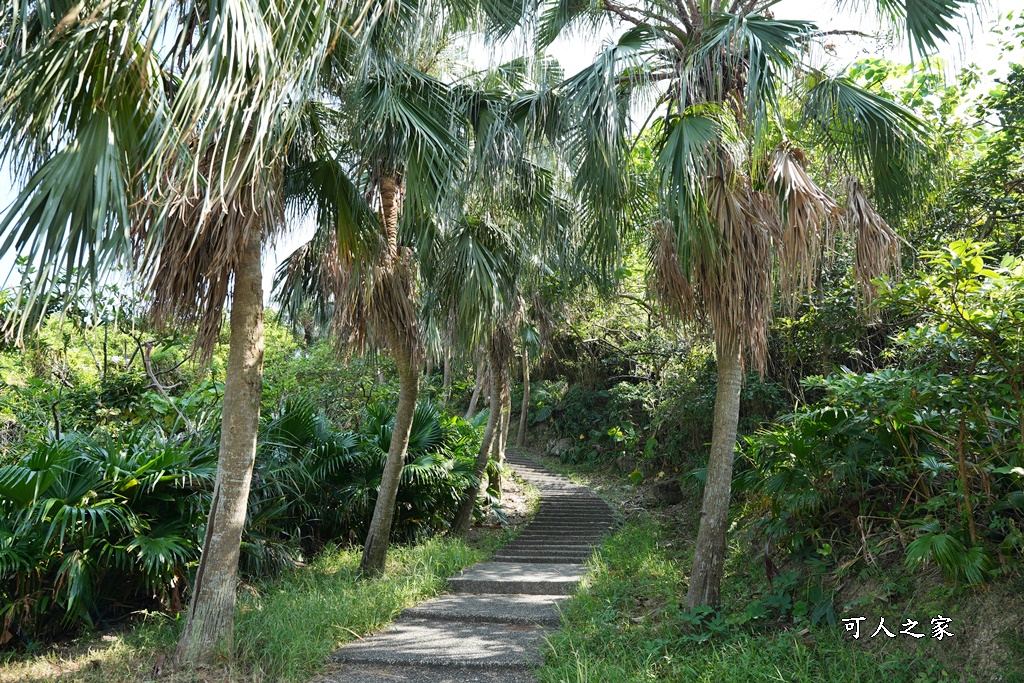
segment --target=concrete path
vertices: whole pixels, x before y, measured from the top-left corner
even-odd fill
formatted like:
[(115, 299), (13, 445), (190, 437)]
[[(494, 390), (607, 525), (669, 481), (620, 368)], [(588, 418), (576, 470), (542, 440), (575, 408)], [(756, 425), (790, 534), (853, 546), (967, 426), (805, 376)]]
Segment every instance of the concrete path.
[(452, 592), (405, 610), (396, 622), (383, 631), (342, 647), (331, 659), (337, 664), (321, 681), (355, 683), (533, 683), (532, 669), (541, 662), (542, 638), (559, 624), (558, 604), (570, 596), (586, 572), (583, 563), (614, 521), (610, 507), (590, 490), (544, 468), (524, 456), (510, 453), (507, 459), (517, 472), (540, 490), (540, 506), (536, 517), (512, 542), (498, 551), (490, 561), (471, 566), (448, 580)]

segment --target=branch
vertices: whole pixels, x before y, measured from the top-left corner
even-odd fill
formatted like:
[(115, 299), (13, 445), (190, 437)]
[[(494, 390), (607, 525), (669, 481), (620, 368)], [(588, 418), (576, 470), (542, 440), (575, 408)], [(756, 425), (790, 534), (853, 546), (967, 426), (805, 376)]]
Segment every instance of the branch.
[(694, 30), (692, 21), (683, 0), (675, 0), (675, 6), (680, 18), (687, 30), (687, 34), (692, 34)]
[(832, 35), (847, 36), (855, 36), (867, 38), (872, 38), (876, 36), (857, 30), (830, 30), (828, 31), (819, 31), (817, 35), (826, 36)]
[[(646, 16), (657, 19), (673, 29), (663, 36), (680, 51), (684, 51), (684, 46), (682, 41), (676, 32), (685, 36), (685, 31), (663, 16), (652, 13), (644, 12)], [(648, 23), (627, 13), (625, 9), (614, 4), (608, 0), (604, 0), (604, 8), (609, 11), (617, 15), (625, 21), (639, 27), (645, 27), (652, 28)]]
[(624, 293), (620, 293), (619, 297), (633, 302), (639, 305), (645, 309), (651, 312), (651, 307), (647, 302), (640, 298), (633, 295)]
[(676, 74), (672, 72), (658, 72), (647, 75), (642, 79), (643, 74), (639, 74), (632, 76), (621, 76), (615, 82), (620, 85), (627, 85), (637, 83), (635, 82), (643, 80), (652, 81), (658, 81), (670, 79), (676, 76)]
[(192, 434), (197, 435), (198, 431), (188, 418), (182, 413), (175, 403), (166, 392), (165, 388), (158, 380), (152, 368), (150, 356), (154, 343), (151, 339), (143, 343), (137, 337), (135, 339), (139, 351), (142, 351), (142, 355), (146, 371), (151, 381), (151, 384), (165, 400), (169, 403)]

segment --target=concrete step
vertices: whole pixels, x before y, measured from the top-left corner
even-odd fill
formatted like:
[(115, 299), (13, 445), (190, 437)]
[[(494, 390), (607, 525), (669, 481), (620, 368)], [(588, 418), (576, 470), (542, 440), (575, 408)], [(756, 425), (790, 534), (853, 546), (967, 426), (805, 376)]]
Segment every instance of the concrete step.
[(589, 556), (589, 554), (579, 554), (568, 556), (536, 555), (515, 554), (511, 555), (494, 555), (491, 560), (495, 562), (512, 563), (541, 564), (578, 564), (584, 562)]
[(588, 524), (568, 522), (560, 523), (548, 522), (544, 522), (539, 524), (531, 524), (522, 531), (520, 535), (524, 533), (553, 532), (561, 532), (572, 531), (604, 533), (612, 529), (614, 525), (610, 524)]
[(568, 551), (591, 552), (594, 546), (590, 544), (557, 543), (540, 541), (541, 542), (522, 542), (515, 541), (503, 547), (502, 551), (514, 548), (525, 550), (553, 550)]
[(537, 664), (542, 660), (540, 650), (546, 630), (540, 626), (473, 622), (458, 623), (446, 620), (411, 618), (402, 618), (383, 631), (347, 645), (333, 656), (334, 662), (345, 663), (389, 665), (419, 665), (476, 668), (525, 667)]
[[(502, 550), (494, 556), (494, 561), (499, 561), (503, 562), (514, 561), (508, 558), (521, 557), (539, 557), (541, 556), (553, 558), (552, 563), (583, 563), (591, 556), (592, 552), (590, 549), (579, 551), (571, 551), (544, 549), (519, 549)], [(574, 560), (571, 558), (579, 558)]]
[(407, 665), (343, 664), (332, 667), (320, 677), (314, 683), (536, 683), (536, 679), (528, 667), (499, 667), (494, 669), (439, 666)]
[(525, 528), (533, 528), (551, 526), (580, 526), (588, 528), (608, 528), (614, 525), (614, 520), (582, 516), (556, 515), (546, 515), (542, 517), (539, 515)]
[(403, 611), (403, 616), (441, 620), (509, 624), (530, 624), (554, 626), (559, 622), (559, 603), (568, 598), (560, 595), (533, 595), (499, 594), (478, 595), (468, 594), (449, 594), (435, 598)]
[(543, 533), (571, 533), (584, 533), (588, 535), (604, 536), (604, 533), (611, 530), (611, 526), (580, 526), (568, 524), (552, 525), (545, 525), (536, 528), (531, 524), (523, 529), (517, 538), (528, 535), (533, 536), (539, 536)]
[(521, 539), (521, 542), (582, 545), (598, 545), (605, 534), (604, 533), (584, 532), (553, 532), (551, 533), (532, 533), (520, 535), (517, 540)]
[(586, 569), (582, 564), (497, 562), (480, 563), (460, 572), (449, 579), (448, 584), (454, 593), (485, 594), (492, 593), (544, 595), (571, 595), (586, 573)]
[(510, 555), (514, 554), (531, 555), (550, 555), (554, 557), (580, 556), (589, 557), (594, 550), (588, 546), (581, 549), (569, 549), (559, 546), (537, 547), (507, 546), (496, 552), (496, 555)]
[(555, 492), (551, 492), (541, 500), (540, 507), (552, 508), (565, 507), (593, 507), (598, 508), (602, 506), (607, 507), (607, 503), (603, 499), (594, 497), (585, 497), (576, 493), (567, 496), (563, 496)]

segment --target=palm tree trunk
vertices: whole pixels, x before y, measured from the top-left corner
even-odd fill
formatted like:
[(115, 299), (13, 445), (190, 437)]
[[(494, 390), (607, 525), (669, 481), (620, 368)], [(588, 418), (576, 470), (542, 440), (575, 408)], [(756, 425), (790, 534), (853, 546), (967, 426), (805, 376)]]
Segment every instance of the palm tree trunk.
[(401, 199), (399, 193), (399, 185), (394, 177), (386, 175), (380, 179), (381, 209), (381, 218), (387, 251), (386, 258), (397, 258), (398, 252), (398, 221)]
[(524, 346), (523, 357), (523, 394), (519, 424), (516, 442), (516, 445), (521, 448), (524, 444), (528, 413), (530, 393), (529, 355), (527, 346)]
[(451, 347), (446, 344), (443, 357), (443, 382), (442, 386), (443, 390), (443, 399), (446, 404), (450, 400), (452, 376), (451, 373)]
[(409, 350), (392, 346), (399, 377), (400, 389), (393, 432), (370, 527), (365, 542), (359, 571), (365, 576), (376, 576), (384, 572), (398, 489), (406, 455), (418, 394), (418, 363), (414, 363)]
[(478, 401), (482, 391), (485, 379), (485, 374), (487, 370), (487, 358), (482, 358), (477, 369), (475, 386), (465, 417), (466, 420), (470, 420), (475, 414)]
[[(476, 501), (483, 483), (487, 464), (495, 435), (499, 428), (500, 409), (496, 410), (492, 407), (488, 419), (480, 449), (475, 465), (475, 475), (480, 484), (467, 490), (452, 525), (452, 533), (457, 536), (462, 536), (469, 530)], [(491, 372), (491, 406), (500, 406), (500, 399), (496, 394), (499, 383), (494, 376), (496, 372), (495, 368), (497, 364), (492, 362), (490, 366)]]
[(511, 418), (511, 379), (509, 369), (507, 363), (503, 369), (502, 380), (502, 405), (501, 428), (501, 436), (500, 447), (497, 460), (500, 464), (504, 464)]
[(262, 391), (264, 343), (263, 326), (263, 304), (260, 233), (255, 230), (242, 252), (234, 274), (233, 300), (230, 315), (230, 347), (226, 373), (217, 474), (200, 563), (193, 588), (191, 602), (176, 654), (177, 663), (187, 665), (213, 662), (219, 653), (233, 656), (233, 630), (238, 560), (256, 451)]
[(719, 604), (726, 548), (726, 535), (731, 494), (731, 481), (739, 415), (740, 393), (742, 382), (742, 363), (740, 347), (737, 339), (722, 340), (719, 332), (716, 336), (716, 348), (718, 375), (711, 449), (708, 465), (700, 522), (685, 607), (689, 610), (699, 606), (715, 606)]
[[(492, 446), (492, 459), (501, 466), (505, 461), (505, 453), (510, 420), (511, 403), (510, 380), (507, 365), (503, 363), (500, 372), (496, 373), (500, 382), (498, 390), (500, 413)], [(488, 486), (501, 495), (501, 479), (500, 474), (495, 474), (490, 477)]]

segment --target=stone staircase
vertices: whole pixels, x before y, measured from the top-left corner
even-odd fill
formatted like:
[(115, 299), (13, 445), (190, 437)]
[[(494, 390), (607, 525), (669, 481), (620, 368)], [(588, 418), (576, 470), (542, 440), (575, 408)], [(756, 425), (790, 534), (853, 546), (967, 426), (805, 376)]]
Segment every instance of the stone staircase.
[(515, 470), (540, 491), (540, 507), (534, 520), (512, 542), (498, 551), (490, 561), (475, 565), (448, 579), (451, 592), (407, 609), (388, 629), (342, 647), (331, 659), (336, 664), (321, 682), (375, 683), (526, 683), (536, 681), (531, 670), (540, 663), (544, 636), (559, 624), (559, 603), (572, 594), (585, 573), (583, 562), (613, 525), (612, 509), (590, 490), (544, 468), (521, 454), (509, 453), (508, 460)]

